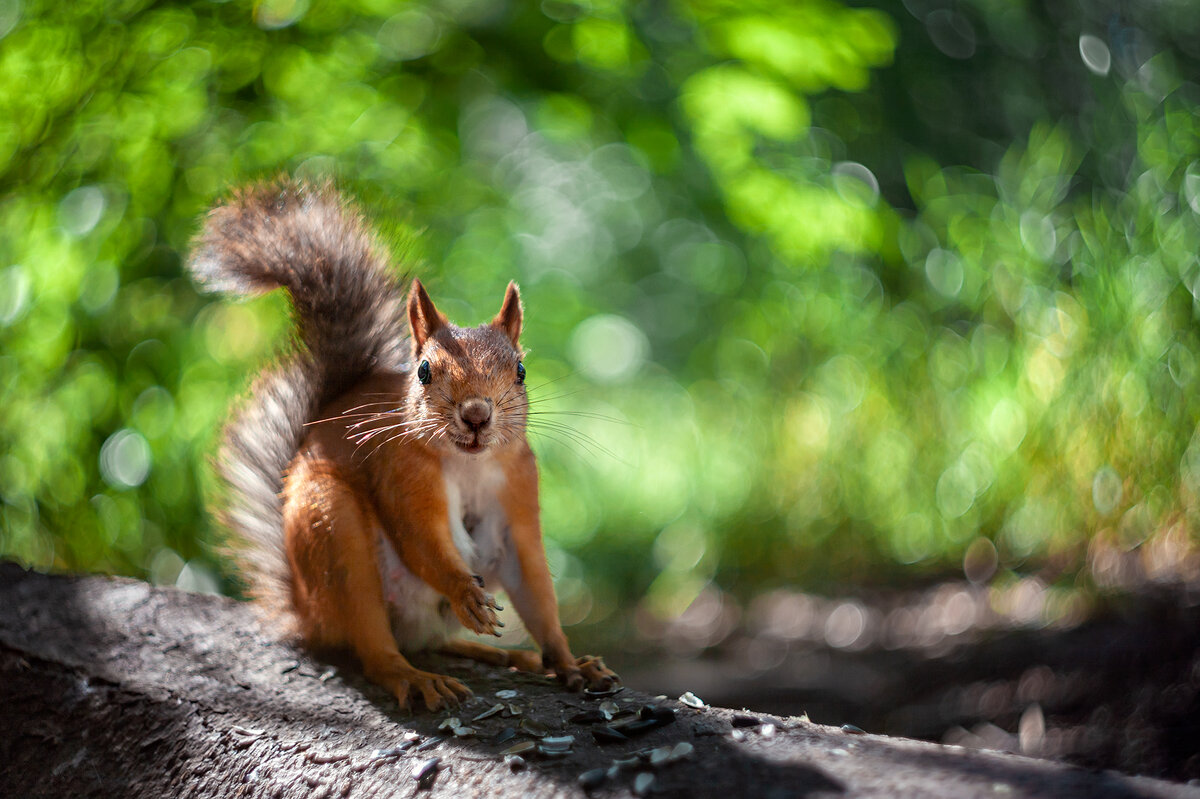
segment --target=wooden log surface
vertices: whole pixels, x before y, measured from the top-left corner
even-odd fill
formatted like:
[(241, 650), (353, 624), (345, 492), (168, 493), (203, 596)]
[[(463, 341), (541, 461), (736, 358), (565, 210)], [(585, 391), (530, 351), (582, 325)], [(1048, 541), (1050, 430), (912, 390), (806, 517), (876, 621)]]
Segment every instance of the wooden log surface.
[[(370, 797), (631, 796), (744, 797), (1045, 797), (1200, 797), (1199, 788), (1105, 771), (1100, 772), (1014, 755), (850, 732), (796, 718), (756, 714), (753, 721), (728, 709), (690, 707), (678, 701), (625, 690), (610, 699), (622, 714), (640, 711), (661, 721), (623, 742), (598, 744), (593, 735), (601, 700), (565, 692), (549, 679), (497, 670), (457, 659), (427, 658), (418, 664), (450, 672), (472, 686), (476, 695), (451, 713), (401, 712), (386, 693), (365, 681), (352, 662), (322, 660), (274, 638), (249, 606), (224, 598), (183, 592), (126, 579), (43, 575), (0, 563), (0, 797)], [(543, 731), (574, 738), (566, 755), (527, 753), (523, 770), (512, 770), (500, 752)], [(438, 727), (452, 715), (476, 732), (462, 737)], [(679, 755), (657, 766), (643, 761), (650, 750)], [(413, 778), (414, 770), (435, 757), (424, 784)], [(470, 721), (499, 702), (506, 709), (480, 721)], [(588, 771), (599, 783), (585, 792), (579, 777)], [(497, 741), (506, 728), (516, 732), (508, 741)], [(497, 691), (516, 691), (513, 698), (497, 698)]]

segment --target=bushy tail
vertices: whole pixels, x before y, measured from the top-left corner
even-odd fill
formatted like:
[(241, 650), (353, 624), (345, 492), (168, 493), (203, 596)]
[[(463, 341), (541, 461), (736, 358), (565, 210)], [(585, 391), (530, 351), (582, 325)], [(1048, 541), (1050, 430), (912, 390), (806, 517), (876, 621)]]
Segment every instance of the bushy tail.
[(404, 357), (403, 297), (385, 255), (356, 210), (328, 185), (279, 182), (245, 189), (212, 210), (194, 244), (189, 266), (198, 281), (207, 288), (247, 295), (284, 287), (292, 297), (302, 346), (257, 378), (245, 403), (230, 417), (218, 456), (218, 470), (225, 487), (225, 502), (220, 518), (230, 535), (230, 548), (247, 581), (250, 594), (276, 612), (290, 604), (290, 573), (283, 546), (281, 489), (284, 472), (305, 435), (305, 424), (314, 420), (321, 407), (372, 370), (398, 368)]

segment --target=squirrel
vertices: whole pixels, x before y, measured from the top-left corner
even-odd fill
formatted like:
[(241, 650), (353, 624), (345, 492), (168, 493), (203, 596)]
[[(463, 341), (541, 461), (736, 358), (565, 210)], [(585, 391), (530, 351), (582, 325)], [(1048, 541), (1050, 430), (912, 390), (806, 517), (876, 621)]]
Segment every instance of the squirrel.
[[(493, 321), (475, 328), (458, 328), (439, 312), (420, 281), (413, 278), (406, 294), (357, 207), (329, 185), (283, 180), (241, 189), (209, 212), (193, 246), (188, 268), (203, 287), (248, 296), (283, 287), (291, 296), (301, 346), (258, 375), (244, 404), (227, 421), (216, 464), (228, 498), (218, 513), (251, 596), (293, 628), (311, 648), (349, 648), (358, 658), (368, 679), (391, 692), (404, 709), (418, 698), (431, 710), (460, 702), (471, 690), (455, 678), (416, 669), (402, 653), (429, 649), (521, 670), (553, 674), (571, 690), (609, 691), (620, 679), (596, 656), (573, 657), (560, 624), (540, 527), (537, 464), (525, 436), (528, 406), (520, 337), (524, 314), (517, 284), (511, 281)], [(489, 590), (503, 588), (541, 652), (508, 650), (454, 637), (461, 629), (499, 636), (498, 606)]]

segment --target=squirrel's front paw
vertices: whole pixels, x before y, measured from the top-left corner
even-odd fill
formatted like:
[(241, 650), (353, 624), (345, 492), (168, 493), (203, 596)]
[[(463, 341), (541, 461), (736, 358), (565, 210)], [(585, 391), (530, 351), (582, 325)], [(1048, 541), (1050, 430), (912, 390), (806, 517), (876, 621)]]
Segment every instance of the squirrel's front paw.
[(495, 603), (494, 597), (484, 591), (482, 578), (473, 575), (461, 588), (458, 595), (452, 598), (452, 607), (460, 621), (467, 629), (479, 634), (501, 635), (496, 628), (505, 626), (497, 617), (496, 611), (504, 609)]

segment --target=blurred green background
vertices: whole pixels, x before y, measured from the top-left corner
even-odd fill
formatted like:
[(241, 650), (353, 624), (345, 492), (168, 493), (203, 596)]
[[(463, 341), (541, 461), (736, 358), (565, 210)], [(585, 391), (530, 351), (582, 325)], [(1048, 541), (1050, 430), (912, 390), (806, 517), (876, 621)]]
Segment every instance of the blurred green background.
[(1200, 306), (1200, 7), (1192, 2), (909, 0), (888, 3), (484, 1), (0, 2), (0, 553), (39, 568), (118, 572), (191, 587), (235, 590), (203, 503), (214, 487), (207, 466), (225, 412), (259, 366), (286, 345), (290, 321), (281, 295), (242, 304), (198, 294), (181, 265), (204, 210), (232, 186), (272, 175), (331, 176), (360, 199), (390, 242), (417, 236), (415, 268), (449, 317), (472, 325), (491, 318), (511, 277), (523, 285), (531, 395), (549, 421), (532, 436), (543, 466), (544, 520), (566, 621), (619, 634), (629, 610), (671, 619), (709, 590), (744, 598), (780, 585), (824, 593), (964, 576), (1001, 586), (1033, 573), (1053, 590), (1084, 592), (1123, 581), (1196, 576), (1195, 531), (1200, 510), (1200, 348), (1196, 321)]

